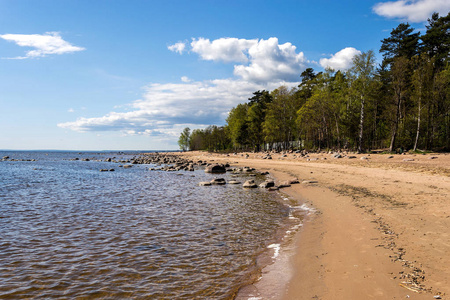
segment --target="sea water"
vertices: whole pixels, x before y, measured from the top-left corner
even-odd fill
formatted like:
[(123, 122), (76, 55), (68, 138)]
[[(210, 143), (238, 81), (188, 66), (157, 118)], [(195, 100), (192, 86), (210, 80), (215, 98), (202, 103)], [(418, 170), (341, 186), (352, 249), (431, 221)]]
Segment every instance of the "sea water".
[[(129, 160), (136, 154), (110, 153), (25, 151), (21, 152), (3, 151), (0, 155), (0, 299), (35, 298), (93, 298), (204, 299), (232, 299), (240, 288), (254, 280), (259, 269), (258, 258), (278, 243), (280, 229), (293, 222), (291, 209), (280, 200), (280, 195), (260, 189), (243, 189), (242, 185), (198, 186), (198, 182), (211, 180), (214, 176), (199, 169), (193, 172), (183, 171), (175, 172), (149, 171), (150, 165), (134, 165), (129, 169), (104, 160), (113, 157), (117, 160)], [(246, 174), (233, 180), (247, 181)], [(278, 252), (273, 252), (267, 256), (275, 260)], [(220, 176), (230, 180), (232, 175), (228, 173)], [(105, 172), (99, 169), (115, 170)], [(255, 178), (261, 182), (265, 178)]]

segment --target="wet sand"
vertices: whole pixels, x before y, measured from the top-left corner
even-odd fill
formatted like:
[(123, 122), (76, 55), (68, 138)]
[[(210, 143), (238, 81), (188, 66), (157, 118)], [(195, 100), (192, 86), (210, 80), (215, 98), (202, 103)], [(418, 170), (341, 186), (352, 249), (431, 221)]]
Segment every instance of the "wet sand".
[[(307, 219), (295, 238), (296, 250), (290, 261), (294, 271), (282, 299), (432, 299), (439, 294), (444, 300), (450, 296), (450, 154), (400, 155), (373, 154), (369, 155), (343, 154), (343, 158), (336, 159), (330, 154), (310, 154), (306, 158), (296, 154), (272, 154), (272, 160), (263, 159), (264, 155), (256, 153), (229, 155), (200, 152), (188, 152), (181, 155), (194, 159), (223, 163), (227, 162), (236, 166), (250, 166), (262, 171), (268, 171), (280, 182), (297, 177), (301, 183), (282, 190), (300, 203), (305, 202), (317, 211)], [(312, 180), (318, 183), (307, 183)]]

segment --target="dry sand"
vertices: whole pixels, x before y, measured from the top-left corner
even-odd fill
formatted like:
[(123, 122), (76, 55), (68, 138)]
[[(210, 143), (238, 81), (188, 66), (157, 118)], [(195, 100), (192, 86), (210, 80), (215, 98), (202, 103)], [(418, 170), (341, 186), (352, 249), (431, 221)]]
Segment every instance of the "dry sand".
[(295, 271), (286, 289), (285, 299), (434, 299), (436, 295), (441, 295), (442, 299), (450, 299), (450, 154), (404, 155), (362, 155), (350, 154), (338, 159), (329, 154), (309, 154), (307, 158), (296, 154), (273, 154), (271, 160), (264, 159), (261, 153), (229, 155), (200, 152), (188, 152), (181, 155), (191, 158), (229, 164), (237, 166), (250, 166), (262, 171), (268, 171), (280, 182), (296, 177), (301, 181), (314, 180), (318, 183), (301, 183), (282, 190), (299, 201), (309, 203), (316, 209), (316, 213), (310, 216), (296, 237), (296, 254), (290, 259)]

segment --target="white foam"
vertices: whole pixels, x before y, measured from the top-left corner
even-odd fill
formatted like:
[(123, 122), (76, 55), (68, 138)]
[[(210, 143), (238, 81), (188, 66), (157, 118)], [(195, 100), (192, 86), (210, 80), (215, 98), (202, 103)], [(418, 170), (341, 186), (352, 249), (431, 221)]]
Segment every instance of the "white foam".
[(267, 248), (272, 249), (274, 249), (274, 255), (271, 257), (274, 258), (278, 257), (280, 251), (281, 245), (279, 244), (272, 244), (267, 247)]
[(295, 210), (301, 210), (306, 211), (311, 213), (317, 211), (312, 207), (307, 206), (309, 205), (303, 204), (299, 206), (290, 207)]

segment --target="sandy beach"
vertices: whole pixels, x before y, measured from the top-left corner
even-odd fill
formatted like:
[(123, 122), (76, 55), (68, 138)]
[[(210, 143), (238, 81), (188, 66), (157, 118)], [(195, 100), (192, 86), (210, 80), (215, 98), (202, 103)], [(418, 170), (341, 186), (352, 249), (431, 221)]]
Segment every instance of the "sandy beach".
[(214, 154), (203, 152), (186, 152), (181, 154), (190, 159), (221, 163), (229, 163), (234, 166), (249, 166), (262, 171), (267, 171), (280, 183), (296, 177), (301, 183), (281, 190), (300, 203), (306, 203), (316, 209), (315, 213), (309, 216), (295, 238), (295, 253), (290, 262), (295, 270), (282, 299), (440, 299), (448, 299), (450, 291), (450, 154), (404, 155), (372, 154), (343, 154), (341, 159), (327, 153), (309, 154), (303, 157), (298, 154), (272, 154), (270, 159), (265, 159), (262, 153), (232, 154)]

